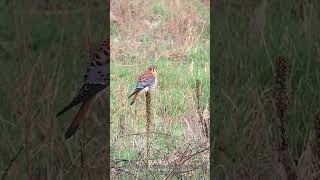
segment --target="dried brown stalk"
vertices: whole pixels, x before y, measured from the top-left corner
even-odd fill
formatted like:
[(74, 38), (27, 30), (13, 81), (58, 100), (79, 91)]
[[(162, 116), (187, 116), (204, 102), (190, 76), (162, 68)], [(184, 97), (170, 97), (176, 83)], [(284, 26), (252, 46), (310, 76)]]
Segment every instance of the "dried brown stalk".
[(146, 120), (147, 120), (146, 125), (146, 129), (147, 145), (147, 165), (148, 167), (148, 163), (150, 148), (150, 134), (151, 118), (151, 92), (147, 91), (145, 95), (146, 99)]
[(205, 136), (208, 140), (209, 137), (208, 132), (208, 127), (206, 121), (204, 121), (203, 115), (201, 110), (200, 103), (200, 96), (201, 92), (200, 88), (201, 84), (200, 80), (196, 80), (196, 87), (195, 91), (196, 97), (196, 109), (199, 116), (199, 122), (202, 127), (202, 131)]
[(288, 179), (292, 180), (297, 179), (296, 174), (293, 167), (292, 167), (290, 163), (291, 161), (288, 149), (288, 138), (286, 133), (285, 124), (285, 116), (287, 109), (288, 103), (287, 86), (286, 88), (287, 78), (287, 60), (284, 56), (279, 56), (276, 61), (276, 85), (274, 94), (276, 110), (277, 125), (278, 129), (280, 132), (280, 136), (278, 141), (277, 143), (278, 163), (279, 161), (280, 166), (282, 166), (286, 174), (287, 179)]
[[(20, 110), (21, 114), (21, 126), (23, 130), (22, 138), (25, 146), (25, 156), (27, 175), (29, 180), (33, 179), (32, 178), (32, 166), (31, 155), (30, 134), (30, 129), (31, 125), (30, 116), (31, 118), (30, 99), (31, 84), (33, 72), (33, 70), (30, 75), (26, 77), (25, 81), (23, 84), (22, 91), (21, 93), (24, 98), (24, 100)], [(27, 54), (26, 47), (26, 41), (24, 33), (25, 32), (20, 30), (23, 25), (23, 16), (21, 15), (15, 14), (15, 18), (16, 38), (16, 52), (18, 61), (24, 61), (25, 58)], [(22, 8), (23, 2), (22, 4), (18, 4), (17, 9), (15, 9), (15, 11)]]

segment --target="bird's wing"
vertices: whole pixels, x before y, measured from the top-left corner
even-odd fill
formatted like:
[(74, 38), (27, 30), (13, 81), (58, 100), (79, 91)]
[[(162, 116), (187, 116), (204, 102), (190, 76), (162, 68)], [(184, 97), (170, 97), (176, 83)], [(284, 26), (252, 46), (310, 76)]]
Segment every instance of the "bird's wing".
[(57, 116), (59, 116), (70, 109), (71, 108), (78, 104), (95, 95), (100, 91), (104, 89), (107, 85), (109, 85), (110, 76), (109, 69), (109, 64), (101, 64), (97, 62), (99, 61), (92, 61), (89, 66), (84, 76), (84, 84), (78, 93), (69, 105), (68, 105), (57, 114)]
[(149, 86), (153, 83), (155, 82), (155, 77), (151, 75), (144, 75), (146, 76), (141, 76), (138, 81), (136, 87), (136, 89), (144, 89), (144, 88)]
[(97, 62), (99, 61), (92, 61), (89, 66), (85, 75), (84, 76), (84, 83), (88, 83), (103, 84), (107, 85), (109, 84), (110, 76), (109, 68), (109, 64), (101, 64)]
[(86, 83), (88, 84), (84, 84), (78, 93), (75, 97), (70, 104), (69, 104), (58, 113), (57, 114), (56, 116), (58, 117), (59, 116), (73, 107), (82, 102), (86, 100), (87, 100), (95, 95), (106, 87), (106, 85), (102, 84), (92, 84)]

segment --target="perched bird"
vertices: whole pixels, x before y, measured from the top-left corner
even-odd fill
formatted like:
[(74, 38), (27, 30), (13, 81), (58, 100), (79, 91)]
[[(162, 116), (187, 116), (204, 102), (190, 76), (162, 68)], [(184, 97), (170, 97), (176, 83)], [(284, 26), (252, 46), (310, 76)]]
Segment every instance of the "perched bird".
[(157, 70), (156, 66), (152, 65), (148, 68), (148, 70), (143, 73), (143, 74), (139, 76), (136, 86), (135, 90), (133, 92), (128, 98), (132, 97), (134, 94), (134, 96), (131, 103), (129, 104), (131, 105), (134, 103), (140, 92), (145, 92), (154, 90), (156, 86), (157, 82)]
[(65, 134), (66, 139), (72, 136), (76, 132), (79, 127), (80, 123), (87, 115), (96, 95), (101, 91), (106, 88), (109, 84), (110, 72), (109, 74), (110, 54), (110, 50), (109, 41), (107, 40), (101, 43), (92, 53), (90, 57), (91, 62), (90, 63), (86, 73), (84, 76), (84, 80), (82, 88), (80, 90), (70, 103), (58, 113), (57, 112), (57, 117), (61, 115), (73, 107), (81, 103), (82, 104), (78, 112), (69, 127)]

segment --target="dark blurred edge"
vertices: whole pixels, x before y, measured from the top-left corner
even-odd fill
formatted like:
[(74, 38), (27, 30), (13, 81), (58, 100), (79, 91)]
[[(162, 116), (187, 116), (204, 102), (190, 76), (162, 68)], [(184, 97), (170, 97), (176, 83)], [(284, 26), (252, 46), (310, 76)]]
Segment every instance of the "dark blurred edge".
[(210, 5), (210, 179), (214, 179), (213, 170), (214, 157), (215, 139), (215, 132), (216, 132), (214, 128), (215, 120), (215, 113), (216, 107), (214, 104), (216, 91), (215, 93), (216, 82), (215, 79), (216, 71), (215, 67), (216, 68), (214, 56), (214, 48), (213, 44), (214, 40), (214, 36), (213, 32), (214, 26), (213, 18), (214, 14), (213, 8), (214, 4), (214, 1), (209, 1)]
[[(108, 167), (106, 171), (106, 178), (109, 179), (110, 179), (110, 140), (110, 80), (109, 83), (106, 88), (107, 95), (107, 99), (106, 116), (106, 142), (107, 140), (106, 147), (106, 166)], [(109, 49), (110, 47), (110, 0), (106, 0), (107, 9), (106, 13), (106, 36), (109, 40)], [(108, 72), (110, 72), (110, 65), (108, 66), (109, 70)], [(110, 57), (109, 58), (111, 64), (111, 57)], [(110, 53), (109, 52), (109, 57), (110, 55)]]
[[(235, 2), (237, 1), (219, 0), (214, 1), (210, 1), (210, 105), (211, 111), (210, 118), (211, 116), (210, 131), (210, 179), (215, 179), (217, 170), (219, 168), (221, 169), (230, 167), (232, 166), (232, 162), (224, 167), (223, 166), (220, 161), (219, 152), (220, 152), (226, 149), (231, 150), (230, 146), (223, 147), (224, 141), (226, 141), (223, 126), (224, 126), (223, 121), (228, 118), (223, 114), (229, 111), (224, 109), (229, 108), (226, 106), (227, 102), (223, 92), (229, 91), (232, 88), (239, 88), (236, 86), (231, 88), (230, 84), (236, 82), (241, 85), (245, 80), (240, 78), (247, 76), (234, 76), (238, 79), (231, 79), (229, 74), (234, 74), (232, 71), (233, 70), (241, 69), (235, 66), (239, 65), (235, 62), (243, 60), (247, 57), (237, 57), (238, 53), (227, 50), (234, 49), (230, 47), (233, 47), (243, 45), (243, 42), (239, 42), (239, 44), (236, 44), (237, 38), (232, 39), (234, 37), (231, 37), (232, 33), (230, 31), (230, 37), (232, 43), (220, 36), (219, 36), (224, 29), (217, 29), (224, 24), (228, 24), (229, 28), (236, 31), (237, 25), (233, 24), (229, 22), (223, 22), (219, 17), (224, 16), (230, 16), (226, 12), (221, 10), (221, 6), (230, 6), (231, 2)], [(276, 16), (280, 18), (282, 16), (287, 17), (290, 12), (289, 10), (294, 9), (296, 6), (289, 7), (291, 8), (285, 6), (287, 2), (294, 4), (293, 2), (300, 2), (298, 1), (281, 1), (281, 3), (276, 1), (271, 1), (273, 4), (272, 8), (275, 9), (277, 8), (288, 9), (287, 14), (283, 14), (280, 10), (273, 15), (271, 13), (270, 6), (267, 12), (271, 14), (267, 17), (266, 26), (277, 27), (272, 23), (277, 20), (276, 18), (272, 19), (270, 17)], [(271, 46), (269, 41), (269, 44), (263, 46), (271, 47), (275, 49), (271, 49), (270, 61), (272, 62), (279, 54), (284, 52), (287, 55), (291, 53), (292, 49), (290, 48), (282, 50), (278, 42)], [(248, 53), (255, 53), (254, 49), (251, 50), (249, 45), (245, 48), (250, 51), (246, 51), (241, 55), (248, 55), (248, 60), (243, 62), (248, 62), (258, 55), (254, 55)], [(252, 167), (256, 166), (257, 167), (269, 168), (268, 171), (269, 174), (274, 173), (277, 168), (269, 164), (268, 163), (269, 167), (265, 167), (262, 161), (261, 164), (257, 164), (251, 165)], [(308, 52), (300, 52), (305, 56), (304, 60), (313, 59), (312, 55), (308, 56)], [(309, 72), (305, 69), (302, 68), (306, 66), (302, 66), (301, 69), (294, 69), (298, 72), (304, 72), (300, 74), (303, 74)], [(257, 84), (258, 80), (257, 79), (252, 83), (258, 87), (268, 87), (265, 85)], [(288, 25), (279, 23), (279, 32), (282, 32), (282, 28)], [(252, 1), (239, 1), (239, 7), (245, 7), (241, 3), (245, 2), (249, 3)], [(223, 57), (226, 53), (228, 57), (232, 56), (238, 59), (228, 59)], [(293, 19), (290, 15), (287, 20), (289, 25)], [(247, 64), (243, 69), (252, 68), (251, 64)], [(315, 46), (318, 39), (313, 39), (310, 44), (315, 44)], [(242, 136), (240, 133), (241, 138), (250, 141), (249, 137)], [(295, 79), (290, 83), (294, 84), (298, 80), (296, 76)], [(316, 31), (316, 26), (311, 29), (317, 33), (314, 34), (319, 34)], [(272, 118), (270, 118), (271, 125), (275, 124)], [(238, 134), (232, 135), (238, 138), (236, 139), (240, 139)], [(241, 11), (235, 15), (242, 16)], [(296, 34), (295, 38), (299, 39), (301, 37)], [(315, 60), (308, 60), (311, 62), (305, 62), (305, 63), (315, 62)], [(304, 63), (297, 61), (297, 64), (301, 65)], [(217, 9), (219, 11), (218, 18), (216, 15)], [(258, 65), (262, 60), (260, 62), (252, 63), (253, 64)], [(236, 92), (240, 89), (233, 89), (234, 92)], [(228, 142), (231, 144), (236, 144), (236, 142)], [(319, 4), (314, 2), (317, 6), (314, 7), (319, 7)], [(296, 32), (289, 28), (288, 32), (292, 31)], [(298, 42), (291, 40), (293, 41), (287, 44)], [(307, 99), (305, 99), (303, 103), (307, 103)], [(298, 149), (304, 149), (296, 145)], [(246, 160), (240, 159), (241, 163)], [(271, 110), (274, 107), (268, 106)], [(271, 30), (266, 28), (266, 32)], [(313, 24), (314, 27), (319, 24)], [(272, 75), (269, 69), (268, 73)], [(258, 147), (264, 149), (267, 147)], [(218, 1), (219, 5), (220, 6), (216, 6)], [(283, 20), (279, 20), (279, 22), (283, 22)], [(227, 45), (228, 49), (224, 49)], [(311, 83), (310, 86), (315, 87)], [(308, 136), (307, 133), (303, 136)], [(314, 10), (314, 12), (320, 12), (315, 10)], [(246, 73), (240, 72), (244, 75)], [(273, 76), (267, 77), (266, 74), (266, 78), (272, 77)], [(266, 34), (266, 38), (269, 38)], [(297, 56), (293, 57), (297, 59)], [(294, 91), (298, 91), (295, 88)], [(309, 94), (312, 91), (308, 91)], [(299, 130), (295, 131), (299, 133)], [(300, 157), (300, 154), (296, 156)], [(275, 177), (279, 177), (276, 174)], [(275, 39), (279, 37), (274, 37)], [(293, 58), (291, 56), (291, 61)], [(273, 115), (268, 115), (271, 117)], [(317, 18), (320, 16), (316, 16)], [(228, 32), (224, 34), (228, 34)], [(269, 159), (273, 159), (268, 157)], [(271, 131), (274, 132), (275, 130)], [(303, 48), (298, 49), (299, 50)]]

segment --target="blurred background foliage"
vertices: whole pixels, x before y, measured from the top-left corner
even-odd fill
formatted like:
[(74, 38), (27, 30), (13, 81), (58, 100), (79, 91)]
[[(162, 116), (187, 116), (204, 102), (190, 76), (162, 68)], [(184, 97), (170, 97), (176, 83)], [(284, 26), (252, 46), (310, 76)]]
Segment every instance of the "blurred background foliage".
[[(288, 81), (289, 106), (286, 118), (286, 131), (288, 138), (290, 163), (298, 171), (303, 171), (310, 167), (301, 164), (305, 157), (301, 156), (307, 147), (310, 131), (313, 125), (314, 115), (319, 109), (320, 98), (319, 94), (320, 84), (319, 57), (320, 53), (319, 18), (320, 3), (316, 1), (296, 1), (258, 0), (238, 1), (229, 0), (225, 1), (216, 1), (213, 9), (213, 34), (214, 38), (213, 47), (214, 62), (217, 66), (214, 70), (214, 84), (219, 90), (214, 92), (215, 105), (214, 110), (216, 121), (215, 131), (217, 134), (213, 172), (214, 176), (218, 179), (281, 179), (282, 169), (277, 166), (277, 150), (275, 144), (278, 138), (273, 96), (275, 84), (275, 59), (281, 55), (287, 57), (289, 70)], [(304, 179), (310, 177), (300, 173), (300, 178)]]
[(89, 49), (96, 44), (108, 37), (107, 10), (107, 1), (99, 0), (86, 1), (82, 0), (65, 1), (61, 0), (38, 0), (10, 1), (2, 0), (0, 4), (0, 69), (0, 129), (1, 133), (0, 142), (0, 171), (2, 176), (10, 162), (20, 148), (25, 147), (7, 172), (6, 179), (106, 179), (106, 160), (108, 156), (105, 152), (108, 145), (106, 135), (107, 112), (103, 111), (106, 107), (105, 92), (101, 95), (105, 98), (98, 98), (90, 115), (86, 122), (72, 139), (66, 141), (62, 136), (74, 117), (78, 108), (77, 106), (59, 118), (55, 118), (55, 113), (69, 103), (80, 88), (88, 61)]

